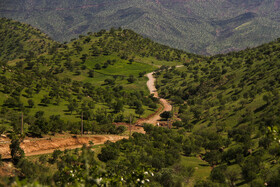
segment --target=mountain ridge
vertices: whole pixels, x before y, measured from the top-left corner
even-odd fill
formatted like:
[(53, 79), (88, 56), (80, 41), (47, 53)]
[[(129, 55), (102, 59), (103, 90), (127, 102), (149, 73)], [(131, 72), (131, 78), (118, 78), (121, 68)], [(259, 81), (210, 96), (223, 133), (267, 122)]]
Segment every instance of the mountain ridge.
[(213, 54), (229, 52), (233, 49), (238, 50), (256, 46), (274, 40), (280, 36), (280, 18), (278, 13), (280, 0), (267, 1), (255, 1), (249, 0), (238, 2), (229, 0), (207, 1), (199, 1), (191, 0), (185, 1), (177, 0), (173, 1), (161, 0), (155, 1), (141, 0), (135, 1), (119, 0), (115, 1), (109, 0), (92, 2), (88, 0), (77, 0), (53, 2), (48, 0), (14, 1), (3, 0), (1, 3), (0, 16), (4, 16), (28, 23), (42, 30), (56, 40), (61, 41), (68, 41), (72, 38), (91, 31), (96, 32), (102, 29), (109, 29), (113, 27), (119, 27), (131, 29), (153, 40), (166, 45), (194, 53), (210, 55)]

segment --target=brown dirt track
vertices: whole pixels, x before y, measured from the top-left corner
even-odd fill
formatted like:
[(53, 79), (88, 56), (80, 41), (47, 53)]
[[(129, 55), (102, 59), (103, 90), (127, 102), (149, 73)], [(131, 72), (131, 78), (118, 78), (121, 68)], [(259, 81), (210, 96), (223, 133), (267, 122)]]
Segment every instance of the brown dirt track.
[(172, 110), (172, 106), (168, 103), (168, 101), (162, 98), (159, 98), (158, 94), (157, 90), (155, 86), (155, 80), (156, 80), (153, 76), (153, 72), (146, 74), (146, 76), (150, 79), (147, 82), (147, 86), (150, 92), (150, 94), (154, 94), (154, 98), (155, 97), (160, 99), (160, 103), (161, 103), (163, 107), (160, 111), (159, 109), (155, 114), (153, 114), (146, 119), (141, 119), (137, 121), (138, 124), (149, 123), (155, 125), (157, 124), (160, 119), (161, 119), (160, 114), (161, 113), (165, 111), (170, 111)]
[[(65, 136), (48, 138), (40, 139), (36, 139), (28, 138), (24, 140), (21, 144), (21, 147), (24, 151), (26, 156), (38, 155), (43, 154), (51, 153), (55, 150), (57, 149), (61, 150), (68, 149), (72, 149), (82, 147), (83, 144), (89, 144), (89, 141), (91, 141), (96, 145), (104, 144), (107, 140), (114, 142), (124, 138), (128, 138), (127, 136), (109, 135), (87, 135), (83, 136)], [(10, 158), (10, 151), (9, 147), (10, 141), (8, 138), (4, 138), (0, 139), (0, 153), (2, 156), (2, 158)]]
[[(108, 135), (89, 135), (79, 136), (63, 135), (58, 136), (38, 139), (32, 138), (26, 138), (21, 144), (21, 146), (24, 151), (26, 156), (38, 155), (43, 154), (51, 153), (57, 149), (61, 150), (68, 149), (72, 149), (82, 147), (83, 144), (87, 144), (91, 141), (96, 145), (104, 144), (108, 140), (115, 142), (119, 140), (124, 138), (128, 138), (128, 136)], [(154, 97), (159, 98), (162, 106), (159, 110), (147, 118), (138, 120), (136, 123), (137, 124), (149, 123), (155, 125), (157, 124), (160, 118), (160, 114), (164, 111), (171, 111), (172, 107), (167, 100), (158, 97), (157, 91), (155, 87), (155, 79), (152, 72), (146, 75), (149, 79), (147, 83), (148, 88), (151, 94), (154, 94)], [(7, 138), (0, 137), (0, 153), (2, 156), (2, 158), (10, 158), (10, 150), (9, 148), (10, 140)], [(132, 125), (132, 132), (145, 133), (143, 127)], [(124, 125), (129, 129), (129, 124), (119, 124), (119, 123), (115, 125)]]

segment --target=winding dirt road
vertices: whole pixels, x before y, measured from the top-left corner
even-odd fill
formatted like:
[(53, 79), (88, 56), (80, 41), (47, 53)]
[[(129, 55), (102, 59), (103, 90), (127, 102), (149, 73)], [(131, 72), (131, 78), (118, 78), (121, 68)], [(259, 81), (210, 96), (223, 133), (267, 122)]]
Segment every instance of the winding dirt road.
[[(121, 139), (128, 138), (128, 136), (108, 135), (91, 135), (79, 136), (75, 137), (68, 135), (66, 138), (65, 136), (59, 137), (52, 137), (48, 139), (44, 138), (45, 139), (37, 139), (27, 138), (21, 143), (21, 147), (24, 151), (26, 156), (45, 154), (51, 153), (57, 149), (61, 150), (70, 149), (80, 148), (84, 144), (89, 144), (89, 141), (92, 141), (96, 145), (104, 144), (108, 140), (115, 142)], [(168, 102), (168, 101), (164, 99), (159, 97), (155, 84), (156, 79), (153, 76), (154, 71), (145, 75), (150, 79), (147, 82), (147, 86), (150, 92), (150, 94), (154, 94), (154, 97), (159, 98), (161, 104), (162, 104), (162, 108), (161, 108), (155, 113), (145, 119), (141, 119), (136, 122), (138, 124), (148, 123), (156, 125), (160, 119), (160, 113), (167, 111), (172, 111), (172, 106)], [(0, 153), (2, 156), (2, 158), (10, 158), (10, 151), (9, 147), (10, 141), (8, 138), (0, 138)], [(143, 127), (136, 127), (132, 131), (144, 133)], [(176, 66), (179, 67), (181, 66)]]
[(151, 124), (156, 125), (160, 119), (161, 119), (160, 114), (165, 111), (170, 111), (172, 110), (172, 106), (168, 103), (168, 101), (162, 98), (159, 98), (157, 90), (155, 86), (155, 81), (157, 80), (153, 77), (153, 73), (155, 72), (153, 72), (146, 74), (149, 80), (147, 82), (147, 86), (150, 92), (150, 94), (154, 94), (154, 98), (155, 97), (160, 99), (160, 103), (162, 104), (163, 108), (155, 113), (156, 114), (151, 115), (149, 118), (145, 119), (141, 119), (136, 122), (139, 124), (147, 123)]

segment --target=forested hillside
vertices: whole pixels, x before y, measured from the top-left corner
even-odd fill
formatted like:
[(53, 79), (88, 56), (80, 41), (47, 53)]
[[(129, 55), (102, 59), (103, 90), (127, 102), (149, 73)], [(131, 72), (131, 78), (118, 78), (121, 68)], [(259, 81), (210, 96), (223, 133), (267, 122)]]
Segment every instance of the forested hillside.
[[(0, 82), (0, 98), (2, 127), (0, 132), (13, 130), (19, 133), (20, 127), (18, 123), (22, 112), (24, 116), (25, 130), (29, 135), (40, 137), (47, 133), (67, 132), (80, 133), (80, 120), (83, 115), (85, 131), (99, 133), (119, 133), (112, 124), (116, 122), (128, 122), (130, 115), (135, 116), (134, 121), (138, 118), (148, 116), (155, 112), (159, 106), (157, 99), (148, 96), (145, 74), (154, 70), (160, 65), (175, 65), (187, 62), (190, 57), (201, 58), (197, 55), (190, 54), (161, 45), (144, 38), (130, 30), (114, 29), (107, 31), (103, 30), (97, 33), (91, 33), (73, 40), (68, 44), (59, 44), (52, 41), (46, 36), (26, 25), (10, 20), (6, 20), (3, 30), (9, 37), (5, 38), (5, 45), (17, 43), (26, 45), (29, 49), (18, 51), (19, 56), (14, 55), (16, 50), (12, 47), (13, 51), (3, 50), (3, 58), (1, 71)], [(25, 43), (26, 37), (19, 35), (15, 27), (29, 33), (29, 38), (34, 38), (39, 35), (46, 37), (41, 39), (42, 46), (36, 51), (37, 47), (40, 43), (33, 43), (29, 40)], [(34, 31), (34, 34), (28, 30)]]
[(279, 0), (245, 0), (241, 1), (227, 0), (208, 0), (204, 1), (190, 0), (186, 1), (172, 0), (97, 0), (93, 1), (89, 0), (61, 0), (56, 2), (49, 0), (2, 0), (0, 3), (0, 16), (10, 18), (30, 24), (40, 29), (51, 36), (55, 40), (62, 42), (75, 38), (80, 34), (85, 34), (90, 31), (97, 32), (102, 29), (116, 28), (121, 27), (131, 29), (158, 42), (169, 46), (198, 54), (215, 54), (244, 49), (247, 47), (253, 47), (276, 39), (280, 34)]
[(53, 47), (55, 47), (56, 42), (52, 41), (48, 36), (37, 29), (34, 28), (29, 25), (24, 24), (8, 19), (4, 18), (0, 18), (0, 41), (1, 39), (0, 48), (0, 61), (5, 62), (15, 59), (24, 58), (28, 55), (36, 55), (41, 54), (45, 52), (49, 49), (49, 50)]
[(156, 72), (157, 80), (157, 87), (160, 91), (160, 96), (172, 100), (174, 105), (178, 106), (178, 116), (183, 120), (173, 124), (180, 128), (182, 127), (193, 134), (204, 138), (202, 146), (206, 152), (197, 151), (197, 145), (192, 143), (189, 145), (188, 154), (198, 153), (202, 153), (203, 159), (209, 162), (212, 166), (216, 166), (212, 171), (210, 177), (211, 181), (224, 184), (226, 180), (230, 180), (229, 175), (234, 175), (235, 178), (231, 185), (232, 186), (242, 179), (245, 183), (249, 182), (254, 186), (266, 183), (271, 187), (278, 183), (279, 175), (278, 171), (279, 167), (279, 119), (279, 92), (280, 84), (279, 80), (280, 72), (279, 70), (280, 64), (279, 54), (280, 44), (279, 38), (278, 40), (255, 48), (223, 55), (212, 56), (207, 59), (185, 64), (185, 66), (179, 69), (167, 69)]
[[(1, 56), (0, 83), (0, 131), (2, 143), (10, 143), (11, 157), (2, 161), (0, 154), (0, 185), (8, 186), (15, 185), (78, 186), (202, 186), (278, 186), (280, 177), (279, 151), (280, 147), (279, 125), (280, 49), (280, 39), (255, 48), (216, 56), (206, 57), (187, 53), (158, 44), (129, 30), (120, 28), (89, 33), (63, 44), (53, 42), (46, 36), (38, 43), (22, 43), (28, 46), (27, 51), (21, 49), (17, 55), (6, 50)], [(45, 154), (38, 156), (25, 157), (20, 145), (23, 141), (33, 141), (44, 138), (50, 141), (57, 134), (64, 136), (69, 133), (75, 139), (80, 134), (104, 134), (128, 134), (125, 127), (115, 123), (125, 124), (155, 113), (160, 107), (159, 99), (149, 95), (146, 86), (147, 78), (143, 75), (154, 71), (159, 97), (168, 99), (173, 106), (173, 111), (165, 111), (160, 116), (171, 125), (167, 127), (159, 127), (143, 123), (144, 134), (135, 132), (130, 136), (115, 143), (109, 141), (102, 145), (95, 145), (91, 142), (79, 149), (62, 151), (56, 150), (51, 154)], [(10, 20), (5, 20), (5, 33), (11, 33), (4, 41), (11, 44), (20, 37), (18, 33), (12, 31), (14, 25), (27, 32), (30, 27)], [(36, 50), (37, 45), (51, 43), (40, 50)], [(43, 35), (39, 32), (27, 36), (31, 38)], [(22, 136), (20, 134), (22, 121), (24, 126)], [(32, 54), (28, 49), (34, 49)]]

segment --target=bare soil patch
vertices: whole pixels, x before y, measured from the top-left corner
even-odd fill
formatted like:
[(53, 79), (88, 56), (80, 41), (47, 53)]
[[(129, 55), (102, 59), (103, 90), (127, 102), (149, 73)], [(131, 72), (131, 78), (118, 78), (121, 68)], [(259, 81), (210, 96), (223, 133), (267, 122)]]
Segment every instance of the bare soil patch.
[[(39, 139), (33, 139), (29, 138), (24, 140), (21, 144), (21, 147), (24, 151), (26, 156), (37, 155), (51, 153), (55, 150), (57, 149), (61, 150), (68, 149), (72, 149), (80, 147), (84, 144), (89, 144), (89, 141), (91, 141), (96, 145), (104, 144), (107, 140), (114, 142), (124, 138), (128, 138), (127, 136), (111, 135), (86, 135), (84, 136), (71, 136), (55, 137)], [(2, 156), (2, 158), (10, 158), (10, 148), (9, 150), (10, 141), (7, 137), (5, 140), (0, 141), (0, 153)]]

